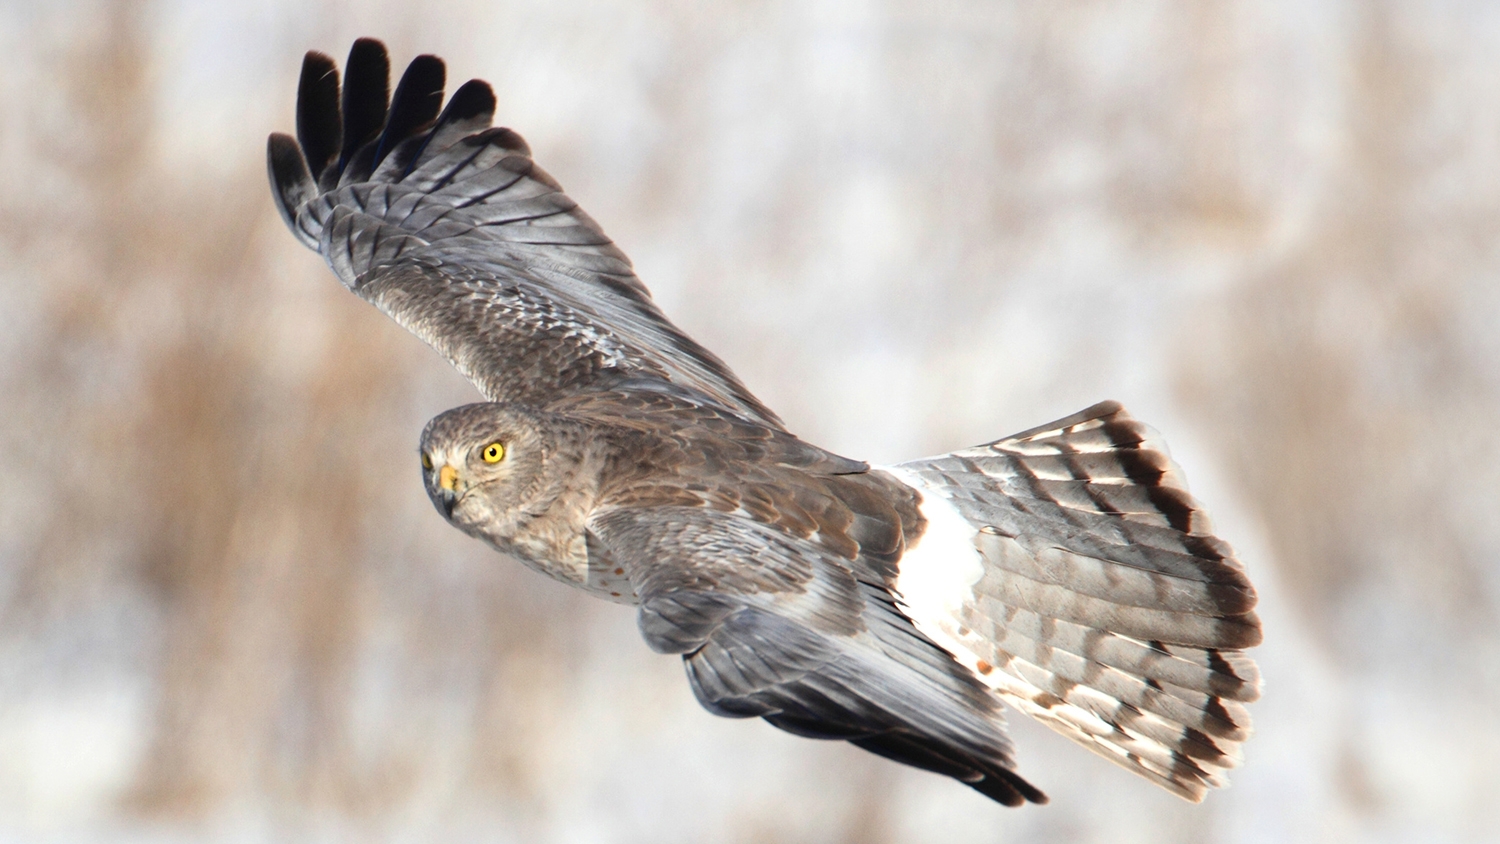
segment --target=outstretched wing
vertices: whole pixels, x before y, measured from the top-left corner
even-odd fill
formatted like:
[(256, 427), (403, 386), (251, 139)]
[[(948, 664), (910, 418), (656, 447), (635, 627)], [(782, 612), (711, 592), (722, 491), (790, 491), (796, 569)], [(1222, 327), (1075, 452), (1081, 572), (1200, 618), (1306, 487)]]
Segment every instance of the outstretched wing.
[(268, 144), (268, 165), (275, 202), (293, 233), (324, 256), (346, 287), (369, 301), (444, 355), (489, 398), (537, 405), (570, 393), (617, 387), (687, 394), (773, 427), (782, 426), (719, 359), (671, 325), (632, 271), (630, 261), (546, 173), (534, 164), (524, 140), (508, 129), (490, 127), (496, 101), (488, 84), (477, 80), (463, 84), (443, 107), (445, 65), (434, 56), (420, 56), (411, 63), (388, 102), (388, 56), (381, 42), (361, 38), (350, 51), (343, 88), (333, 59), (314, 51), (304, 61), (298, 99), (296, 138), (273, 133)]
[[(917, 631), (896, 608), (884, 586), (861, 574), (861, 563), (743, 512), (724, 512), (705, 506), (649, 506), (606, 510), (589, 521), (593, 541), (626, 566), (640, 599), (639, 626), (649, 646), (660, 652), (682, 654), (691, 686), (704, 708), (728, 717), (759, 717), (788, 732), (810, 738), (841, 739), (900, 762), (954, 777), (1005, 805), (1045, 801), (1045, 796), (1015, 773), (1012, 749), (996, 699), (946, 652)], [(817, 533), (846, 520), (808, 512), (784, 493), (768, 509)]]
[(693, 689), (704, 706), (718, 715), (761, 718), (801, 736), (844, 739), (880, 755), (957, 778), (994, 799), (1011, 805), (1046, 799), (1016, 773), (997, 698), (948, 653), (916, 629), (896, 606), (889, 587), (904, 546), (924, 530), (914, 492), (854, 461), (839, 457), (786, 434), (670, 398), (636, 393), (591, 395), (555, 403), (550, 409), (597, 423), (618, 438), (617, 451), (629, 456), (611, 471), (587, 524), (589, 556), (628, 576), (639, 605), (640, 632), (656, 651), (682, 654)]
[(915, 550), (899, 561), (898, 593), (918, 626), (974, 670), (1009, 703), (1104, 756), (1195, 802), (1240, 760), (1240, 747), (1251, 731), (1245, 703), (1259, 697), (1259, 672), (1243, 650), (1261, 642), (1254, 590), (1229, 546), (1213, 535), (1206, 516), (1186, 490), (1159, 437), (1112, 401), (991, 444), (886, 469), (923, 495), (922, 513), (932, 524)]

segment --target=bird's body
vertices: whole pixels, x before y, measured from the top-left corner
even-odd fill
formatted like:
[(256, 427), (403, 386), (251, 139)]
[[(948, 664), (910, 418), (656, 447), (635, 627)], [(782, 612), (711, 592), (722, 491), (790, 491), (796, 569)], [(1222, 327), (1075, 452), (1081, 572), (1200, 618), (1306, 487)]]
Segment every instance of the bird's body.
[(880, 755), (956, 778), (1008, 806), (1046, 798), (1016, 773), (1001, 701), (1182, 796), (1197, 800), (1238, 761), (1260, 680), (1242, 650), (1260, 641), (1254, 591), (1228, 546), (1214, 536), (1155, 435), (1112, 402), (988, 445), (883, 469), (831, 453), (795, 437), (719, 360), (671, 325), (631, 270), (629, 261), (532, 161), (523, 141), (509, 130), (488, 128), (495, 101), (484, 83), (467, 82), (442, 111), (443, 65), (431, 56), (415, 60), (387, 105), (385, 48), (362, 40), (352, 50), (342, 92), (331, 59), (309, 53), (299, 98), (299, 140), (273, 135), (269, 154), (273, 191), (292, 231), (323, 254), (345, 284), (441, 352), (491, 400), (438, 415), (422, 434), (423, 477), (435, 505), (455, 526), (547, 575), (608, 600), (634, 605), (648, 646), (683, 657), (692, 688), (705, 707), (721, 716), (758, 717), (801, 736), (845, 739)]

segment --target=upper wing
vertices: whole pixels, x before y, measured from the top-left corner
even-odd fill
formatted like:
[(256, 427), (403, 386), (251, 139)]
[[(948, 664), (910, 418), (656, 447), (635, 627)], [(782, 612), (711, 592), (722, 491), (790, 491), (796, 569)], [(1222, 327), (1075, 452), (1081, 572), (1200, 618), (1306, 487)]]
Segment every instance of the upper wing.
[(670, 324), (632, 271), (630, 261), (532, 159), (525, 141), (508, 129), (490, 128), (496, 101), (487, 83), (470, 80), (442, 107), (445, 72), (442, 60), (424, 55), (412, 61), (388, 103), (388, 58), (381, 42), (361, 38), (351, 49), (342, 90), (334, 60), (316, 52), (306, 55), (298, 96), (297, 139), (273, 133), (268, 144), (268, 167), (277, 206), (294, 234), (325, 257), (344, 284), (441, 352), (490, 399), (540, 404), (560, 395), (628, 383), (637, 388), (684, 392), (779, 429), (781, 422), (744, 387), (723, 362)]

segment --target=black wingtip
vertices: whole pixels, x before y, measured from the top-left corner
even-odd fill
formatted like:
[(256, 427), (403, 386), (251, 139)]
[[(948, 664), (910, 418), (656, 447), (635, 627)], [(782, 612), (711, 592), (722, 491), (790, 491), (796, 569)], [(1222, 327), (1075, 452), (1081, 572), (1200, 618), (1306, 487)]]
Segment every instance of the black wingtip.
[(975, 772), (975, 779), (960, 779), (976, 791), (992, 800), (1012, 808), (1021, 806), (1027, 803), (1044, 804), (1049, 802), (1048, 796), (1013, 771), (1002, 768), (989, 767)]
[(332, 162), (339, 152), (342, 141), (342, 124), (339, 105), (339, 75), (334, 59), (322, 53), (311, 51), (305, 55), (299, 84), (296, 121), (297, 137), (310, 172), (315, 180)]
[(425, 54), (417, 57), (410, 63), (397, 86), (391, 102), (389, 114), (372, 162), (372, 167), (378, 167), (381, 161), (399, 144), (430, 124), (438, 115), (441, 109), (446, 76), (445, 64), (438, 57)]
[(445, 127), (468, 123), (467, 132), (474, 132), (480, 122), (487, 127), (493, 117), (497, 102), (493, 91), (487, 82), (480, 80), (470, 80), (460, 87), (450, 99), (425, 139), (414, 149), (401, 154), (409, 156), (402, 178), (416, 167), (428, 145), (441, 136)]
[(378, 137), (386, 121), (389, 102), (389, 81), (390, 63), (385, 45), (377, 39), (360, 38), (352, 45), (345, 68), (345, 82), (343, 91), (344, 139), (338, 167), (341, 172), (360, 148)]
[(1005, 784), (1021, 796), (1023, 800), (1029, 804), (1046, 805), (1052, 802), (1042, 790), (1028, 782), (1014, 771), (1007, 771), (997, 777), (994, 773), (985, 780), (1000, 780), (1004, 778)]
[[(297, 136), (302, 158), (314, 184), (327, 190), (344, 178), (366, 178), (395, 151), (403, 161), (420, 153), (423, 143), (402, 144), (436, 125), (492, 118), (497, 102), (492, 88), (481, 80), (471, 80), (459, 88), (444, 109), (442, 100), (447, 71), (442, 60), (432, 55), (419, 55), (409, 64), (393, 94), (390, 90), (390, 60), (385, 44), (374, 38), (359, 38), (351, 45), (341, 90), (338, 67), (332, 58), (315, 50), (305, 55), (299, 87), (297, 114)], [(516, 143), (524, 152), (525, 145), (517, 137)]]
[(316, 195), (316, 189), (298, 141), (290, 136), (280, 133), (274, 133), (268, 138), (267, 153), (267, 167), (277, 207), (288, 227), (297, 233), (296, 220), (296, 208)]
[(485, 116), (493, 116), (497, 105), (497, 101), (491, 86), (483, 80), (474, 79), (465, 83), (453, 94), (438, 121), (443, 124)]

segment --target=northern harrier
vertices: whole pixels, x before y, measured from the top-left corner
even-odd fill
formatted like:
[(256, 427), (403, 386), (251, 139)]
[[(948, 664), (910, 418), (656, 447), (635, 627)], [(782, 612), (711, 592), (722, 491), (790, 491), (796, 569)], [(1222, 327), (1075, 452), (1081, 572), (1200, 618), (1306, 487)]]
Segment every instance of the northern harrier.
[(276, 203), (294, 234), (324, 256), (343, 284), (446, 356), (490, 401), (449, 410), (429, 423), (420, 440), (423, 477), (435, 507), (456, 527), (548, 575), (610, 600), (637, 606), (640, 632), (655, 651), (681, 655), (697, 699), (715, 715), (761, 718), (796, 735), (845, 740), (890, 759), (953, 777), (1006, 806), (1047, 799), (1016, 772), (1002, 701), (1181, 797), (1197, 801), (1238, 762), (1260, 683), (1256, 666), (1242, 651), (1261, 641), (1255, 592), (1227, 543), (1216, 538), (1155, 433), (1110, 401), (1014, 436), (958, 452), (882, 468), (839, 456), (798, 439), (718, 358), (678, 330), (658, 309), (623, 253), (532, 159), (526, 143), (510, 129), (490, 127), (496, 101), (487, 83), (470, 80), (443, 105), (445, 65), (432, 55), (415, 58), (388, 99), (388, 53), (367, 38), (352, 45), (341, 89), (334, 60), (314, 51), (304, 59), (297, 108), (297, 137), (271, 135), (268, 166)]

